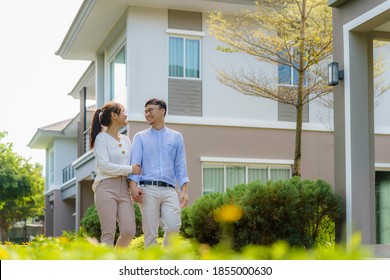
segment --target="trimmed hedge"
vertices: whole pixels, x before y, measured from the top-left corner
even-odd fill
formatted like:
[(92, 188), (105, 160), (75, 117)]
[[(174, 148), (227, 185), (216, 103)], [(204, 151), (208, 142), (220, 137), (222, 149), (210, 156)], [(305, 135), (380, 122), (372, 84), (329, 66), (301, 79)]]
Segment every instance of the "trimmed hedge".
[[(230, 189), (225, 193), (213, 193), (205, 195), (197, 200), (194, 204), (183, 211), (181, 232), (184, 236), (196, 238), (197, 242), (213, 245), (220, 243), (223, 238), (229, 238), (232, 247), (237, 250), (249, 244), (270, 245), (281, 240), (288, 242), (292, 246), (312, 247), (317, 244), (328, 242), (334, 243), (334, 222), (341, 213), (341, 198), (335, 194), (330, 184), (322, 180), (301, 180), (298, 176), (285, 181), (270, 181), (264, 184), (257, 181), (247, 184), (239, 185)], [(243, 216), (238, 221), (231, 223), (219, 223), (215, 221), (214, 213), (224, 205), (234, 205), (242, 209)], [(232, 236), (224, 236), (228, 233)], [(225, 230), (229, 227), (230, 231)]]

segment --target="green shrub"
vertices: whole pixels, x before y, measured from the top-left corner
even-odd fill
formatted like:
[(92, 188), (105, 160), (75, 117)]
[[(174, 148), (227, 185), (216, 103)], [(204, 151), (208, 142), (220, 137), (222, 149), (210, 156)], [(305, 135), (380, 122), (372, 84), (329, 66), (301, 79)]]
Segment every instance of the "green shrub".
[[(94, 204), (87, 208), (86, 212), (82, 218), (80, 222), (81, 225), (88, 236), (96, 238), (98, 240), (100, 240), (101, 232), (100, 223), (98, 215), (95, 204)], [(134, 203), (135, 216), (136, 222), (136, 236), (140, 236), (142, 233), (142, 217), (141, 212), (137, 203)], [(116, 239), (119, 235), (119, 229), (117, 225), (116, 235)]]
[[(341, 200), (334, 192), (329, 183), (322, 180), (313, 181), (309, 180), (301, 181), (298, 176), (284, 181), (270, 181), (264, 184), (258, 181), (229, 188), (226, 193), (216, 193), (208, 194), (196, 200), (194, 204), (182, 212), (182, 225), (181, 232), (182, 236), (195, 238), (197, 242), (213, 245), (220, 243), (222, 238), (227, 234), (233, 248), (238, 250), (250, 244), (269, 245), (281, 240), (288, 242), (292, 246), (310, 247), (320, 244), (334, 243), (334, 223), (341, 212)], [(224, 205), (234, 205), (241, 208), (243, 215), (238, 221), (227, 223), (219, 223), (215, 221), (214, 213)]]
[(299, 209), (301, 210), (300, 216), (302, 217), (302, 224), (306, 233), (310, 236), (310, 242), (309, 246), (325, 242), (334, 242), (334, 226), (336, 219), (340, 217), (341, 213), (341, 198), (339, 195), (335, 194), (330, 184), (322, 180), (310, 181), (312, 180), (304, 180), (300, 185), (300, 205)]
[(205, 195), (195, 201), (193, 205), (188, 210), (184, 211), (184, 219), (185, 223), (182, 227), (181, 232), (188, 235), (193, 236), (198, 242), (207, 244), (212, 245), (219, 243), (221, 236), (221, 229), (219, 224), (215, 221), (214, 216), (214, 211), (218, 208), (223, 205), (224, 201), (224, 194), (220, 193), (211, 193), (206, 195)]
[(82, 227), (85, 231), (88, 236), (96, 238), (98, 240), (100, 240), (101, 234), (100, 222), (98, 216), (96, 208), (94, 204), (87, 208), (86, 212), (82, 218), (80, 222), (80, 223)]
[(137, 204), (139, 203), (134, 203), (135, 216), (136, 224), (136, 232), (135, 236), (137, 237), (143, 234), (142, 227), (142, 217), (139, 205)]
[(192, 208), (190, 207), (186, 207), (181, 209), (181, 226), (180, 230), (181, 236), (185, 237), (186, 238), (190, 238), (194, 237), (191, 224), (190, 225), (189, 213), (191, 212)]
[(242, 207), (244, 213), (243, 218), (236, 222), (234, 232), (234, 248), (238, 249), (249, 244), (254, 244), (269, 245), (280, 240), (284, 240), (293, 245), (300, 244), (306, 237), (303, 232), (297, 232), (297, 227), (300, 223), (300, 219), (298, 209), (299, 201), (299, 193), (294, 184), (288, 184), (284, 181), (273, 182), (271, 181), (264, 185), (259, 182), (255, 182), (248, 184), (245, 192), (237, 204)]

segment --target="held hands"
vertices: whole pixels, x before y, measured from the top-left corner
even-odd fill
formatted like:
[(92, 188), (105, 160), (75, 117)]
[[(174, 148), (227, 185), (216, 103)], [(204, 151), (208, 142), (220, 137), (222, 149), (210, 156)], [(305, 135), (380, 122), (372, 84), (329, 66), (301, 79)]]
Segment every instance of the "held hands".
[(132, 174), (138, 175), (142, 173), (141, 172), (142, 170), (140, 165), (138, 164), (132, 164)]
[[(134, 202), (142, 203), (142, 197), (144, 193), (142, 189), (137, 186), (136, 182), (132, 181), (130, 181), (129, 184), (131, 197)], [(138, 164), (132, 164), (132, 174), (139, 175), (140, 175), (142, 170), (140, 165)]]
[(130, 181), (130, 191), (131, 197), (133, 201), (138, 203), (142, 203), (142, 197), (144, 193), (144, 191), (140, 188), (137, 185), (134, 181)]

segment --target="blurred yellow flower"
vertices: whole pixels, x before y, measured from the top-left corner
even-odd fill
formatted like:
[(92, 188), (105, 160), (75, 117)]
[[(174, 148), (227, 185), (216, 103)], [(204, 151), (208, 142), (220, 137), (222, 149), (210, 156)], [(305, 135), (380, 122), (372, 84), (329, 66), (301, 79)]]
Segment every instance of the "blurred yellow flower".
[(4, 249), (0, 248), (0, 260), (4, 260), (9, 258), (9, 253)]
[(70, 242), (70, 239), (69, 238), (64, 236), (60, 236), (58, 239), (60, 244), (66, 244)]
[(241, 207), (231, 204), (227, 204), (229, 205), (224, 205), (216, 210), (214, 214), (215, 216), (215, 220), (218, 222), (235, 222), (239, 220), (242, 217), (243, 213)]

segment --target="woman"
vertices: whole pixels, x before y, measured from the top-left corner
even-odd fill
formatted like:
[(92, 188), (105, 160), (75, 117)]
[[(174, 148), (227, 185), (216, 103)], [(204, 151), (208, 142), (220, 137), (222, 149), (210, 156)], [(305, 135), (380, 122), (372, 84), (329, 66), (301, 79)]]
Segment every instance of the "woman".
[(90, 147), (94, 149), (94, 153), (97, 165), (97, 174), (92, 187), (95, 194), (95, 202), (101, 226), (101, 242), (107, 244), (114, 245), (116, 228), (116, 222), (118, 222), (120, 234), (115, 246), (118, 247), (128, 247), (135, 234), (136, 229), (134, 207), (129, 193), (128, 174), (141, 174), (141, 166), (134, 164), (130, 166), (130, 157), (132, 148), (130, 139), (126, 135), (120, 134), (119, 130), (127, 124), (127, 115), (124, 108), (121, 104), (115, 102), (111, 102), (96, 110), (92, 120), (90, 140)]

